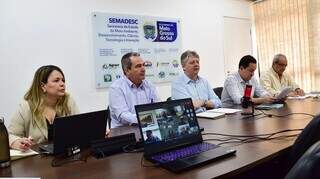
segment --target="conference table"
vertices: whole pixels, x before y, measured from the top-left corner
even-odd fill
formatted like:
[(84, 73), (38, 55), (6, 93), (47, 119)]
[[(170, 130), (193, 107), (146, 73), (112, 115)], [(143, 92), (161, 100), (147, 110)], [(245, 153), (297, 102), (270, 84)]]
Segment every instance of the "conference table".
[[(50, 156), (37, 155), (17, 160), (12, 162), (10, 168), (0, 169), (0, 177), (28, 177), (55, 178), (69, 178), (73, 179), (80, 178), (128, 178), (132, 179), (137, 178), (151, 178), (153, 179), (162, 178), (226, 178), (235, 177), (240, 174), (251, 170), (258, 166), (263, 164), (284, 153), (289, 151), (296, 137), (289, 137), (280, 139), (258, 141), (247, 143), (230, 143), (221, 146), (237, 149), (236, 155), (218, 160), (189, 170), (178, 174), (173, 173), (160, 167), (152, 167), (153, 164), (143, 159), (143, 163), (150, 167), (145, 167), (141, 165), (143, 153), (120, 153), (100, 159), (89, 156), (85, 162), (79, 161), (66, 164), (59, 167), (52, 167), (51, 163), (54, 157)], [(320, 99), (308, 98), (303, 100), (287, 100), (283, 108), (263, 111), (267, 114), (280, 115), (292, 114), (282, 117), (260, 115), (244, 119), (240, 113), (227, 115), (223, 118), (213, 120), (201, 118), (198, 118), (200, 127), (204, 128), (203, 133), (210, 133), (235, 134), (250, 135), (271, 133), (289, 129), (303, 129), (311, 120), (312, 116), (301, 114), (293, 114), (296, 113), (305, 113), (315, 115), (320, 112)], [(111, 130), (111, 136), (115, 136), (132, 132), (136, 133), (136, 138), (140, 138), (140, 134), (137, 127), (128, 126)], [(211, 135), (203, 135), (203, 139), (213, 139), (218, 137)], [(213, 143), (220, 143), (214, 140), (207, 140)]]

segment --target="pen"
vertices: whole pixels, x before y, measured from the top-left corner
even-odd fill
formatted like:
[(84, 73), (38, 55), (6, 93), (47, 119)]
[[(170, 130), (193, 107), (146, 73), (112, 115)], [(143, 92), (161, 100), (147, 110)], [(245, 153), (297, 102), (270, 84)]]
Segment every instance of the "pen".
[(32, 143), (32, 139), (33, 140), (31, 136), (30, 136), (26, 139), (29, 141), (22, 141), (21, 143), (24, 148), (27, 147), (28, 147), (32, 144), (27, 144), (30, 142)]

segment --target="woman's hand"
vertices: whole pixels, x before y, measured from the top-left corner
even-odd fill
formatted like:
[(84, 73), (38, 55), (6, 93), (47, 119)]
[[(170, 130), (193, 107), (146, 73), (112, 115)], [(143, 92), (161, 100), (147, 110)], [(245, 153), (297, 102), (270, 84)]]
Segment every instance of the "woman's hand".
[(108, 138), (111, 131), (108, 129), (107, 129), (105, 134), (105, 138)]
[(33, 144), (33, 139), (31, 137), (25, 138), (26, 137), (22, 138), (16, 140), (12, 143), (11, 148), (16, 149), (21, 151), (25, 151), (30, 149), (30, 148)]

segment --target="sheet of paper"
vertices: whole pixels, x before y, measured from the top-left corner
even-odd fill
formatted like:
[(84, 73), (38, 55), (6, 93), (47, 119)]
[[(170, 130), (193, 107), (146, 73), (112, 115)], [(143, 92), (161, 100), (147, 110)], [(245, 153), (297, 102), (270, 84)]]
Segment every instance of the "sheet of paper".
[(212, 119), (216, 119), (220, 118), (225, 117), (225, 114), (223, 113), (207, 112), (207, 111), (205, 112), (197, 113), (196, 116), (199, 117)]
[(284, 97), (288, 97), (287, 96), (292, 90), (292, 88), (291, 87), (287, 87), (285, 88), (276, 96), (277, 100), (280, 100), (286, 98)]
[(30, 149), (26, 151), (23, 152), (18, 150), (12, 149), (10, 149), (10, 154), (11, 160), (14, 160), (25, 157), (39, 154), (39, 153), (35, 151)]
[(226, 108), (216, 108), (218, 109), (213, 109), (206, 111), (209, 112), (213, 112), (220, 113), (231, 114), (242, 111), (238, 109)]
[(311, 97), (315, 97), (318, 95), (314, 94), (307, 94), (303, 96), (289, 97), (287, 98), (290, 99), (301, 99), (299, 100), (304, 99)]

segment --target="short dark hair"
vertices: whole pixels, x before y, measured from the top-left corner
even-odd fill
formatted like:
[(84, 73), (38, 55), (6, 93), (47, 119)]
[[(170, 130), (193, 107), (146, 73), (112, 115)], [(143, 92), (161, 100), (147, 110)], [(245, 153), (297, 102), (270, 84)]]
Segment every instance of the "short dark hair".
[(139, 53), (135, 52), (129, 52), (122, 56), (121, 63), (124, 75), (125, 73), (126, 75), (125, 71), (128, 69), (131, 69), (132, 63), (130, 58), (134, 56), (135, 57), (139, 57), (140, 55)]
[(245, 55), (247, 56), (243, 56), (240, 60), (239, 65), (239, 70), (240, 68), (241, 67), (246, 68), (248, 67), (250, 63), (254, 63), (255, 65), (257, 62), (256, 60), (253, 56), (249, 55)]
[(180, 58), (181, 62), (181, 65), (184, 67), (186, 63), (188, 58), (191, 57), (199, 58), (199, 56), (196, 51), (188, 50), (183, 53), (182, 54)]

